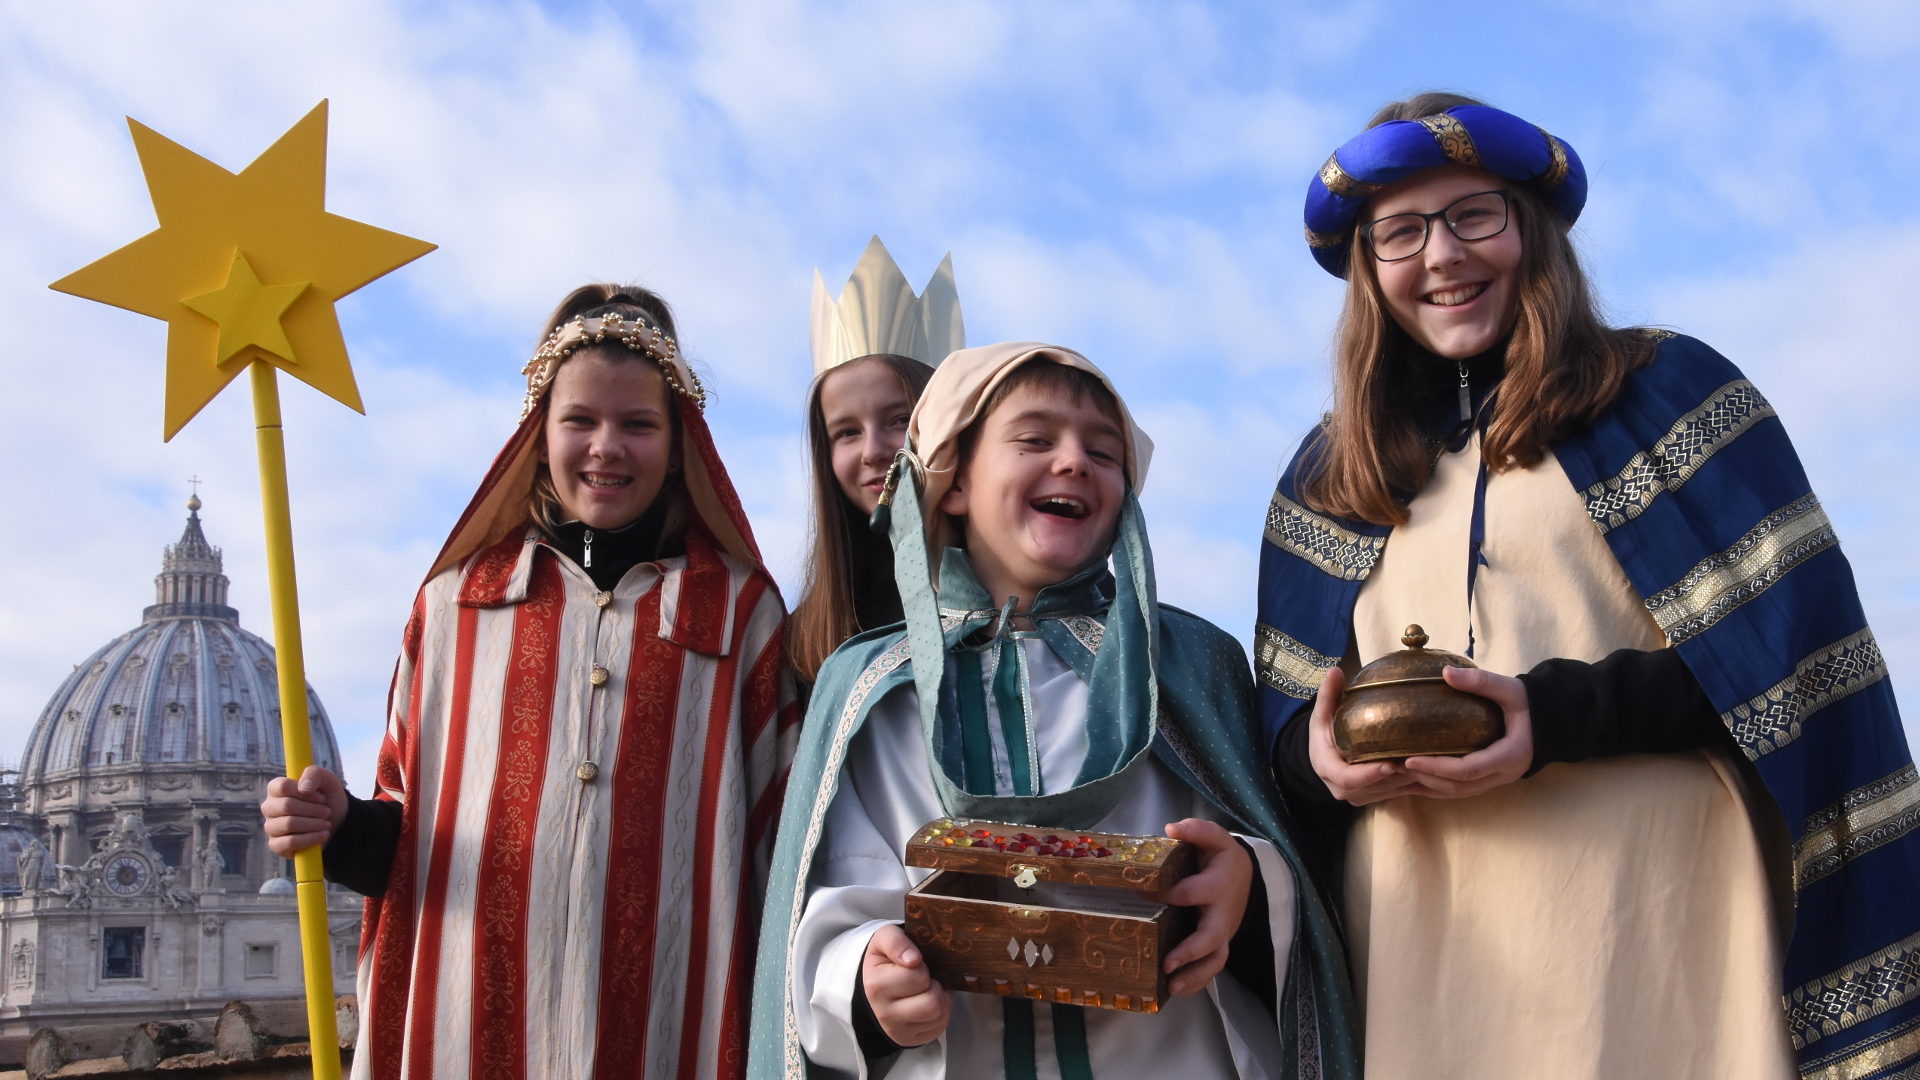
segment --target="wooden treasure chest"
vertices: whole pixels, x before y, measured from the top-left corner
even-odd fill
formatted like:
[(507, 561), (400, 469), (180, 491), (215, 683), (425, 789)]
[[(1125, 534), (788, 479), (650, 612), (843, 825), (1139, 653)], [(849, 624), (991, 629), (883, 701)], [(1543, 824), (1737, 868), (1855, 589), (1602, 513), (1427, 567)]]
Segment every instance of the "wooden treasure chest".
[(1167, 889), (1197, 869), (1197, 848), (1171, 838), (1063, 831), (974, 820), (939, 819), (918, 830), (905, 850), (906, 865), (936, 870), (906, 895), (906, 931), (925, 956), (933, 977), (952, 990), (1147, 1013), (1157, 1012), (1167, 995), (1163, 958), (1195, 926), (1195, 910), (1152, 902), (1141, 893)]

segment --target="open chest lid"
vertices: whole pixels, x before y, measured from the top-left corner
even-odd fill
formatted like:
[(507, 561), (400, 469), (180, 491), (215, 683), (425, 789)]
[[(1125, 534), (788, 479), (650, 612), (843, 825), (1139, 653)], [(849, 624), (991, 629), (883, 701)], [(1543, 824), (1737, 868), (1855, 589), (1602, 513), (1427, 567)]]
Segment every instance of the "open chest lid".
[(1170, 887), (1197, 869), (1198, 851), (1190, 844), (1165, 837), (1058, 830), (970, 819), (941, 818), (918, 829), (907, 845), (904, 861), (910, 866), (1015, 879), (1024, 889), (1042, 881), (1153, 891)]

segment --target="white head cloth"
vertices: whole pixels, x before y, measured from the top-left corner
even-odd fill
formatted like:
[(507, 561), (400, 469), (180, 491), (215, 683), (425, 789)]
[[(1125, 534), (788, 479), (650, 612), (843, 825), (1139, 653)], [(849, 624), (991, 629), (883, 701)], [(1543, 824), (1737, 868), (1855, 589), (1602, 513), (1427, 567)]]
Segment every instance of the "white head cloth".
[(930, 545), (944, 543), (939, 501), (952, 484), (957, 470), (960, 435), (978, 420), (991, 393), (1020, 365), (1031, 362), (1053, 362), (1084, 371), (1098, 379), (1112, 394), (1119, 411), (1126, 444), (1125, 470), (1130, 489), (1137, 494), (1143, 489), (1154, 443), (1133, 419), (1123, 397), (1104, 372), (1077, 351), (1034, 342), (1009, 342), (956, 351), (940, 364), (922, 394), (909, 420), (907, 446), (923, 476), (920, 499)]

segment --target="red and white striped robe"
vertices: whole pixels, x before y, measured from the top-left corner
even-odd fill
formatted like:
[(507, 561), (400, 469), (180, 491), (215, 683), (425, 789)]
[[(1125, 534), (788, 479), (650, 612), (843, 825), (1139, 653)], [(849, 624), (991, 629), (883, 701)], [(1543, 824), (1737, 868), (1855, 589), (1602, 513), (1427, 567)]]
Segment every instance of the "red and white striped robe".
[[(415, 602), (392, 692), (375, 796), (404, 803), (400, 841), (385, 895), (367, 902), (358, 979), (362, 1015), (353, 1076), (383, 1078), (728, 1077), (742, 1075), (758, 899), (799, 717), (782, 655), (783, 606), (766, 572), (722, 553), (695, 527), (685, 556), (637, 565), (610, 594), (600, 594), (584, 572), (531, 535), (498, 542), (427, 582)], [(589, 752), (600, 772), (590, 784), (575, 776)]]

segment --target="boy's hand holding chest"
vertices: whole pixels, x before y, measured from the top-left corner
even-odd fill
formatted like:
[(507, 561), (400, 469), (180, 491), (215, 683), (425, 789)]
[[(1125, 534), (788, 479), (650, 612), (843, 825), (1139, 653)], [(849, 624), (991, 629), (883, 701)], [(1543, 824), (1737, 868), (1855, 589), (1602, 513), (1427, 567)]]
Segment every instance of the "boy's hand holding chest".
[(951, 1004), (947, 989), (933, 981), (923, 955), (898, 925), (883, 925), (870, 940), (862, 963), (862, 981), (869, 1006), (887, 1037), (901, 1047), (915, 1047), (931, 1041), (943, 1034), (950, 1020)]
[(1167, 825), (1165, 831), (1170, 838), (1193, 844), (1201, 850), (1200, 870), (1169, 889), (1147, 895), (1160, 902), (1200, 909), (1197, 928), (1166, 955), (1164, 968), (1170, 974), (1169, 991), (1173, 994), (1193, 993), (1202, 989), (1226, 966), (1230, 941), (1240, 925), (1248, 900), (1253, 869), (1248, 852), (1220, 824), (1195, 817)]
[[(1168, 837), (1196, 845), (1201, 851), (1200, 870), (1166, 890), (1145, 895), (1157, 902), (1199, 908), (1197, 929), (1166, 955), (1165, 964), (1171, 994), (1199, 992), (1225, 967), (1231, 939), (1240, 924), (1248, 902), (1253, 868), (1247, 852), (1219, 823), (1191, 817), (1165, 826)], [(933, 980), (924, 957), (899, 926), (882, 926), (870, 940), (863, 959), (862, 981), (868, 1004), (885, 1034), (897, 1045), (914, 1048), (943, 1035), (952, 1015), (949, 991)]]

